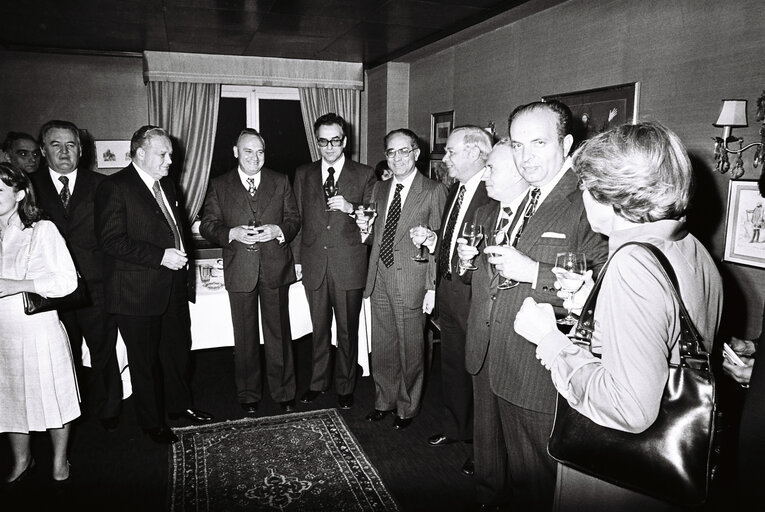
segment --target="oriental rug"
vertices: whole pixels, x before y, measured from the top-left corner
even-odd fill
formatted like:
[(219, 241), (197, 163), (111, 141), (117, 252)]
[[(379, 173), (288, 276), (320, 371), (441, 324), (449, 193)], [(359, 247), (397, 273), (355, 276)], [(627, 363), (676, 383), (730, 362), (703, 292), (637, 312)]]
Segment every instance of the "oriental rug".
[(173, 511), (315, 511), (397, 511), (398, 507), (373, 466), (336, 409), (323, 410), (252, 419), (247, 419), (174, 429), (180, 440), (172, 446), (170, 457), (170, 487), (169, 508)]

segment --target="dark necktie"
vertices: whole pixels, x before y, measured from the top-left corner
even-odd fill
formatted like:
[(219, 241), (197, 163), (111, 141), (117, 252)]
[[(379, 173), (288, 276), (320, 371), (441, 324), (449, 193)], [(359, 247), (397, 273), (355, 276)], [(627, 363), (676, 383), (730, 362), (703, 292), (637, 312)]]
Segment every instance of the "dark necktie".
[(66, 176), (60, 176), (59, 181), (63, 184), (63, 188), (61, 190), (59, 195), (65, 210), (68, 209), (69, 202), (71, 197), (69, 186), (69, 178)]
[(390, 267), (393, 263), (394, 259), (393, 252), (393, 243), (398, 222), (401, 212), (401, 199), (400, 192), (405, 186), (401, 184), (397, 184), (393, 199), (387, 215), (381, 244), (380, 257), (386, 267)]
[(335, 171), (333, 167), (327, 168), (328, 176), (324, 183), (324, 188), (327, 201), (330, 197), (329, 191), (335, 186), (335, 182), (334, 175)]
[(522, 220), (513, 240), (512, 246), (516, 247), (519, 240), (529, 221), (529, 220), (535, 211), (540, 193), (541, 193), (540, 189), (535, 187), (530, 192), (529, 198)]
[(257, 190), (254, 183), (254, 178), (247, 178), (248, 187), (248, 191), (251, 197), (255, 197)]
[(174, 220), (164, 202), (159, 182), (155, 181), (152, 188), (156, 200), (170, 227), (174, 236), (175, 248), (181, 250), (181, 239), (180, 234)]
[(507, 207), (502, 207), (502, 211), (503, 211), (505, 215), (500, 215), (497, 225), (496, 231), (505, 231), (508, 227), (513, 213), (511, 207), (505, 206)]
[(446, 225), (440, 247), (438, 263), (439, 272), (442, 277), (447, 277), (451, 272), (451, 244), (454, 230), (466, 190), (464, 185), (460, 185), (457, 197)]

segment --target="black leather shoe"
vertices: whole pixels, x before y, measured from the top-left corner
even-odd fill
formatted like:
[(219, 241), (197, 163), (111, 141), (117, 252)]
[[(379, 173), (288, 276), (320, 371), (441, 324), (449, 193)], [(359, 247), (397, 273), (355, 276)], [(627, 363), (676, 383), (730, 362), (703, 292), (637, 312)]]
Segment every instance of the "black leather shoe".
[(119, 417), (115, 416), (110, 418), (104, 418), (100, 420), (101, 425), (106, 431), (111, 433), (116, 431), (119, 423)]
[(461, 472), (466, 475), (469, 476), (473, 476), (475, 472), (474, 458), (470, 457), (465, 462), (461, 468)]
[(258, 402), (248, 402), (246, 403), (241, 403), (240, 405), (241, 407), (248, 416), (252, 416), (256, 415), (258, 406)]
[(372, 422), (376, 422), (380, 421), (386, 417), (391, 411), (384, 411), (375, 409), (366, 416), (366, 420)]
[(288, 413), (296, 411), (296, 407), (294, 399), (293, 400), (283, 401), (285, 402), (280, 402), (280, 406), (281, 410), (284, 413)]
[(441, 446), (454, 443), (456, 441), (448, 437), (443, 433), (437, 433), (428, 438), (428, 444), (435, 446)]
[(396, 430), (401, 430), (405, 429), (411, 424), (412, 420), (412, 418), (406, 418), (406, 419), (399, 416), (396, 416), (393, 426)]
[(175, 443), (179, 441), (178, 437), (167, 427), (162, 427), (155, 429), (147, 429), (146, 432), (153, 441), (160, 444), (171, 444)]
[(309, 389), (301, 396), (300, 401), (301, 403), (308, 404), (312, 402), (317, 399), (320, 395), (324, 393), (324, 391), (315, 391)]
[(352, 394), (338, 395), (338, 404), (341, 409), (347, 410), (352, 408), (354, 403), (354, 397), (352, 393)]
[(36, 463), (34, 459), (31, 459), (30, 463), (27, 466), (15, 479), (9, 482), (2, 482), (0, 489), (4, 488), (9, 489), (13, 488), (17, 486), (23, 482), (36, 468)]
[(168, 413), (168, 418), (172, 420), (182, 419), (186, 419), (202, 423), (208, 423), (213, 421), (214, 417), (210, 414), (203, 411), (198, 410), (189, 408), (184, 411), (180, 412)]

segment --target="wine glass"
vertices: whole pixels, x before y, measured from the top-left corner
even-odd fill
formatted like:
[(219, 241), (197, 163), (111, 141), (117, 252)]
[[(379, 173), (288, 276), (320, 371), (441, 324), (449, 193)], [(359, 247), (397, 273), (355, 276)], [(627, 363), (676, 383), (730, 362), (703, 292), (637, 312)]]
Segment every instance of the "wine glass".
[[(427, 252), (427, 248), (424, 243), (426, 239), (425, 237), (418, 247), (418, 254), (411, 258), (413, 261), (420, 262), (427, 262), (428, 260), (426, 253)], [(415, 228), (416, 232), (419, 236), (423, 233), (430, 229), (427, 225), (421, 224)]]
[(361, 229), (361, 233), (365, 235), (370, 235), (370, 222), (372, 218), (373, 218), (377, 211), (377, 202), (370, 202), (362, 205), (362, 214), (366, 221), (366, 227), (363, 229)]
[[(583, 284), (586, 271), (586, 259), (584, 253), (566, 252), (561, 252), (556, 255), (556, 261), (552, 271), (555, 275), (562, 291), (567, 294), (570, 301), (574, 294)], [(557, 323), (564, 325), (572, 325), (576, 324), (577, 320), (572, 314), (572, 310), (567, 307), (567, 317), (557, 320)]]
[[(462, 237), (466, 240), (467, 244), (477, 248), (484, 236), (482, 224), (469, 222), (464, 224), (462, 233)], [(467, 260), (460, 259), (459, 265), (459, 269), (463, 271), (468, 270), (477, 270), (477, 268), (473, 262), (474, 258)]]
[[(338, 194), (338, 186), (334, 183), (325, 183), (323, 187), (325, 197), (327, 201)], [(331, 207), (327, 207), (325, 211), (334, 211)]]
[[(509, 237), (506, 229), (495, 229), (493, 233), (493, 240), (495, 245), (500, 246), (509, 246), (510, 244)], [(500, 275), (500, 280), (497, 286), (497, 289), (503, 290), (512, 288), (518, 285), (517, 281), (501, 276)]]
[[(248, 226), (253, 229), (259, 226), (261, 226), (261, 222), (254, 219), (252, 219), (248, 222)], [(257, 242), (245, 246), (247, 250), (253, 252), (258, 251)]]

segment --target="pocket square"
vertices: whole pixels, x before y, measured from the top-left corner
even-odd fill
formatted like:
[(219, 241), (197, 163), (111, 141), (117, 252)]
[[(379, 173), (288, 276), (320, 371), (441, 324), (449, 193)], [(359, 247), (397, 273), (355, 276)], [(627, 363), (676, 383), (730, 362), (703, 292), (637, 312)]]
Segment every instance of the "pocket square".
[(546, 232), (541, 235), (542, 238), (550, 238), (565, 239), (566, 235), (562, 233), (550, 232)]

